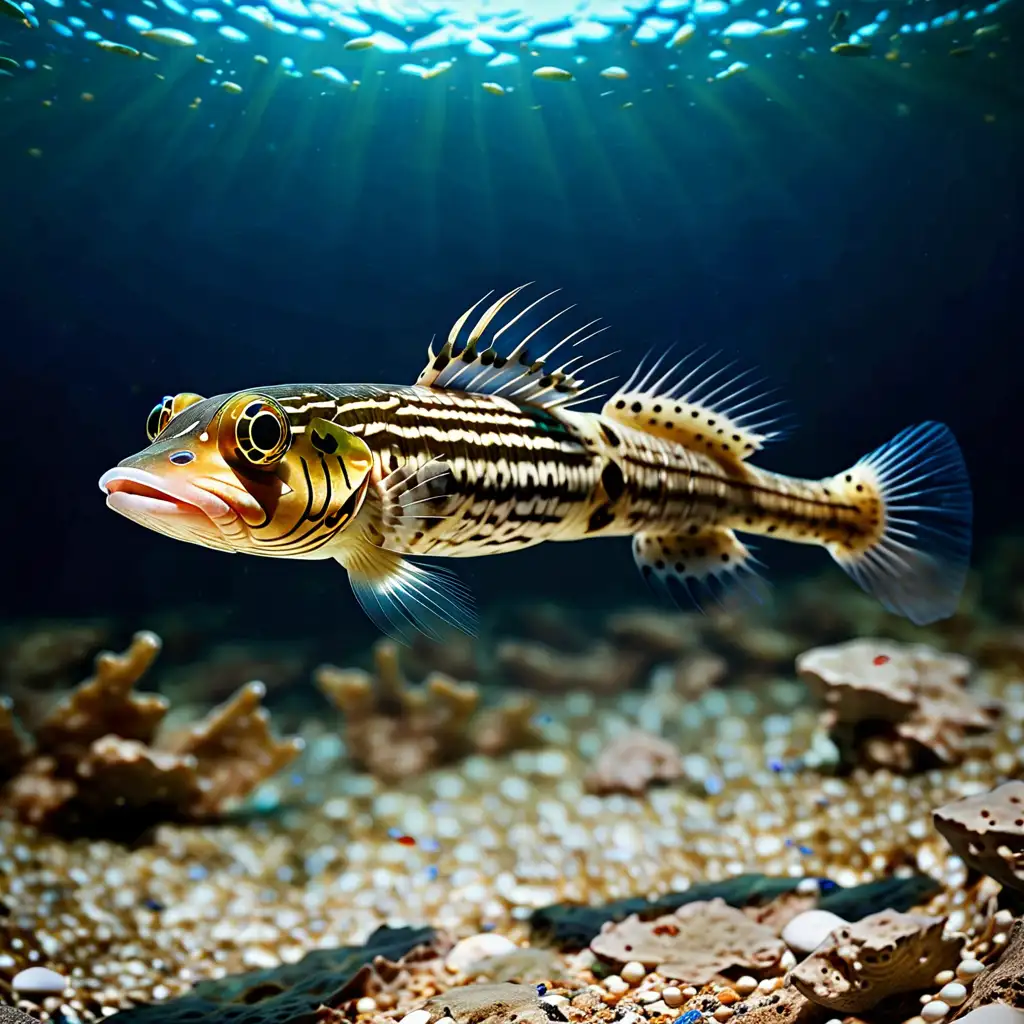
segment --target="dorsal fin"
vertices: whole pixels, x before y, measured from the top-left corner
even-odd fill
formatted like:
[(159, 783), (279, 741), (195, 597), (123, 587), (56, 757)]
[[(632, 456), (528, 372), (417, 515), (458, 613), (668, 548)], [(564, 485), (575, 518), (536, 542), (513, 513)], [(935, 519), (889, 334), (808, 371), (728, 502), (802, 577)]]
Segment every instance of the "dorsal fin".
[(621, 390), (606, 402), (601, 414), (621, 423), (714, 457), (721, 462), (728, 463), (745, 460), (779, 434), (770, 430), (773, 420), (764, 416), (782, 403), (764, 404), (767, 393), (756, 393), (759, 382), (744, 383), (751, 371), (744, 371), (722, 380), (734, 364), (730, 363), (711, 370), (715, 357), (709, 357), (679, 377), (685, 365), (696, 353), (691, 353), (655, 380), (666, 354), (662, 354), (645, 374), (643, 360)]
[(489, 293), (466, 311), (453, 325), (446, 341), (437, 353), (428, 346), (428, 362), (416, 381), (419, 386), (481, 394), (497, 395), (546, 408), (564, 407), (580, 400), (587, 392), (608, 382), (602, 381), (585, 389), (578, 374), (607, 356), (601, 356), (581, 366), (574, 366), (584, 357), (576, 356), (554, 368), (548, 368), (548, 360), (560, 348), (570, 342), (575, 347), (606, 329), (602, 327), (584, 334), (599, 321), (592, 320), (557, 342), (538, 358), (530, 359), (526, 351), (529, 342), (559, 317), (575, 307), (569, 306), (560, 310), (520, 338), (508, 355), (501, 355), (495, 346), (501, 335), (515, 327), (518, 321), (555, 292), (546, 293), (499, 326), (481, 348), (481, 339), (504, 306), (528, 285), (522, 285), (498, 298), (480, 314), (471, 327), (465, 343), (459, 348), (459, 337), (475, 310), (494, 293)]

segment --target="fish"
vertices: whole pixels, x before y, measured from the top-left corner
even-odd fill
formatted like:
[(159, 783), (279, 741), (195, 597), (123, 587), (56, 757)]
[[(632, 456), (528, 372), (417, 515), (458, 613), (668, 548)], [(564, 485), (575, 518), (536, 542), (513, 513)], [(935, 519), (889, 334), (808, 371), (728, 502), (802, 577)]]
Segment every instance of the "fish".
[(562, 333), (555, 328), (574, 307), (544, 306), (555, 290), (524, 304), (523, 285), (495, 298), (490, 292), (460, 316), (412, 384), (276, 384), (207, 397), (189, 391), (165, 397), (150, 410), (146, 425), (149, 445), (101, 475), (98, 484), (110, 509), (162, 535), (223, 552), (338, 562), (345, 570), (358, 603), (380, 630), (405, 643), (419, 631), (436, 638), (451, 627), (472, 634), (477, 626), (473, 597), (458, 576), (428, 560), (509, 553), (547, 542), (629, 537), (636, 566), (653, 589), (682, 606), (698, 605), (763, 583), (759, 564), (741, 534), (823, 546), (848, 575), (890, 611), (922, 626), (955, 614), (970, 563), (973, 501), (966, 463), (951, 428), (934, 420), (910, 426), (839, 474), (816, 480), (787, 476), (757, 467), (753, 458), (779, 435), (774, 411), (745, 370), (737, 373), (696, 352), (667, 367), (668, 351), (649, 354), (598, 409), (582, 409), (616, 378), (585, 384), (582, 374), (609, 356), (584, 353), (556, 360), (609, 329), (587, 320), (534, 358), (527, 350)]

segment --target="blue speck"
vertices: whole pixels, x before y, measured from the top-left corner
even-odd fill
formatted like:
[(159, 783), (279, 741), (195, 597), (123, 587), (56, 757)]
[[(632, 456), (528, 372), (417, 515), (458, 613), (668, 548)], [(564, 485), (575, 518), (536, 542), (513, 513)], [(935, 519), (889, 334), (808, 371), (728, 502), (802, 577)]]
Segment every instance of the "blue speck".
[(547, 988), (545, 984), (539, 982), (536, 986), (537, 993), (539, 997), (545, 996), (547, 992)]
[(420, 848), (426, 852), (438, 852), (440, 849), (440, 844), (437, 839), (429, 838), (419, 841)]
[(194, 865), (188, 869), (188, 876), (191, 881), (202, 881), (206, 879), (208, 875), (207, 869), (201, 865)]
[(290, 776), (290, 780), (293, 785), (298, 786), (302, 786), (304, 783), (304, 778), (301, 774), (295, 773)]
[(436, 865), (429, 865), (426, 869), (426, 876), (429, 881), (433, 881), (437, 879), (438, 875), (438, 869)]
[(390, 839), (397, 839), (404, 834), (399, 828), (393, 827), (389, 828), (387, 834)]
[(716, 776), (709, 776), (704, 783), (704, 787), (707, 794), (712, 796), (720, 794), (724, 788), (724, 783), (722, 779)]
[(811, 855), (813, 851), (809, 846), (804, 845), (800, 845), (798, 848), (800, 854), (807, 856)]
[(697, 1024), (704, 1018), (701, 1010), (693, 1009), (688, 1011), (675, 1020), (672, 1024)]
[(155, 912), (159, 912), (165, 909), (163, 904), (151, 897), (145, 899), (143, 902), (143, 906), (148, 910)]
[(785, 769), (784, 763), (778, 760), (773, 760), (769, 762), (769, 767), (773, 772), (780, 773)]
[(823, 893), (834, 892), (838, 887), (837, 883), (836, 883), (830, 879), (822, 878), (818, 880), (819, 889)]

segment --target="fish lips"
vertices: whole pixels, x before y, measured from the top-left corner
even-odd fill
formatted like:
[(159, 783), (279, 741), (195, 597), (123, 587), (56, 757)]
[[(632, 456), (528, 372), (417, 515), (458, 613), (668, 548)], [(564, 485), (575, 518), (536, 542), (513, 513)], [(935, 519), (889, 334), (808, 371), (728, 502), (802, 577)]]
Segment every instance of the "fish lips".
[(231, 507), (217, 496), (186, 481), (164, 478), (145, 470), (122, 466), (106, 471), (99, 480), (99, 487), (106, 495), (106, 506), (131, 518), (138, 516), (153, 517), (193, 516), (201, 515), (212, 523), (233, 517)]

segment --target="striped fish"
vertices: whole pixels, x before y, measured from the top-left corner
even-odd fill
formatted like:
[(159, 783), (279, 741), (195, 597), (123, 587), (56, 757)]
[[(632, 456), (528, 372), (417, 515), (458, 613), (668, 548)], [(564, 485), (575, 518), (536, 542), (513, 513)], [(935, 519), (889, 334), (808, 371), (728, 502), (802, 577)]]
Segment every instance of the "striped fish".
[(416, 628), (436, 637), (445, 624), (473, 632), (472, 598), (455, 576), (409, 556), (466, 557), (515, 551), (541, 543), (628, 535), (638, 568), (651, 584), (677, 600), (718, 596), (734, 583), (756, 579), (755, 561), (738, 533), (822, 545), (855, 580), (890, 610), (922, 625), (953, 614), (962, 591), (970, 557), (972, 498), (964, 460), (949, 428), (934, 422), (909, 428), (844, 472), (821, 480), (792, 478), (757, 468), (749, 461), (774, 436), (763, 422), (751, 384), (691, 357), (663, 371), (664, 357), (638, 371), (595, 412), (576, 408), (597, 385), (582, 386), (582, 355), (554, 366), (555, 351), (574, 348), (601, 331), (593, 320), (561, 339), (537, 359), (526, 355), (531, 343), (569, 310), (561, 309), (530, 332), (521, 323), (551, 292), (513, 314), (505, 309), (523, 290), (517, 288), (478, 311), (489, 295), (461, 316), (412, 386), (333, 384), (278, 385), (205, 398), (190, 392), (167, 397), (150, 412), (147, 429), (151, 444), (100, 477), (108, 506), (153, 531), (218, 550), (288, 558), (335, 559), (346, 568), (358, 602), (383, 632), (405, 641)]

